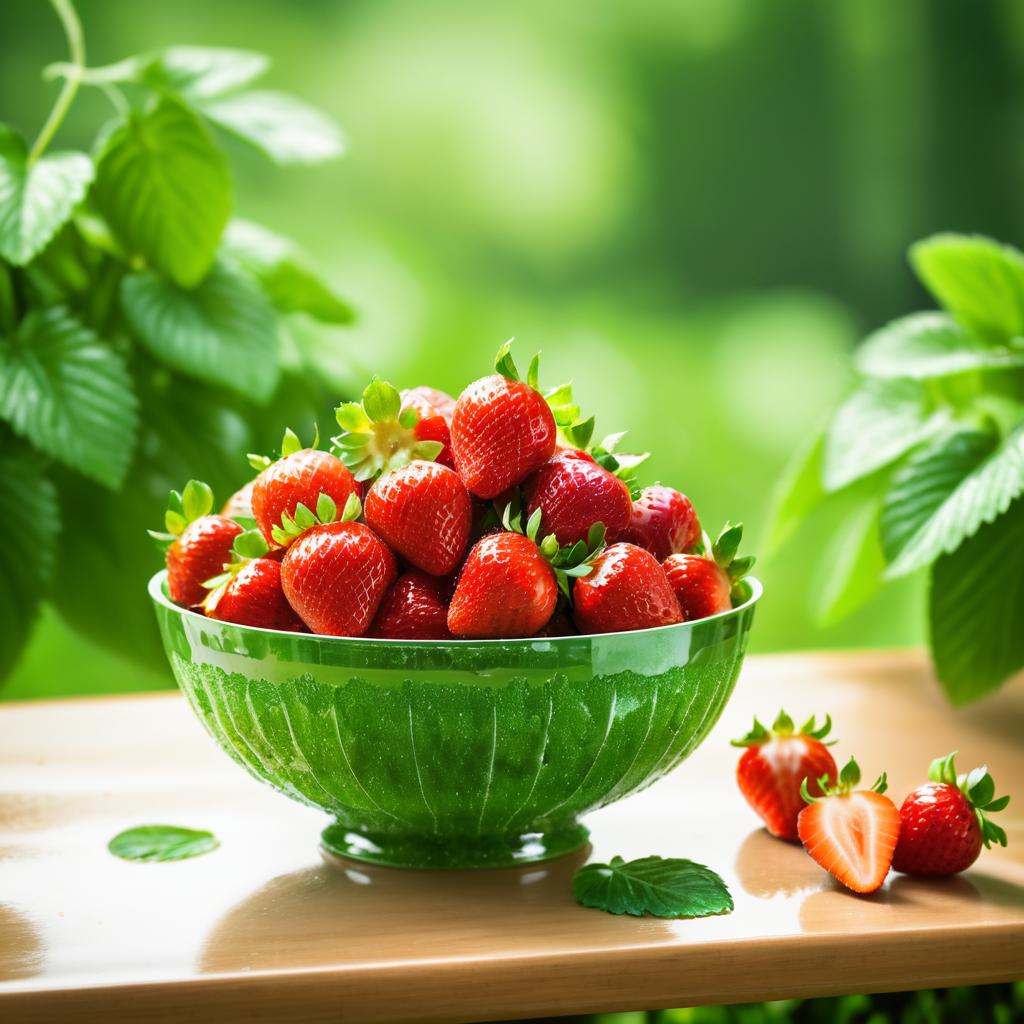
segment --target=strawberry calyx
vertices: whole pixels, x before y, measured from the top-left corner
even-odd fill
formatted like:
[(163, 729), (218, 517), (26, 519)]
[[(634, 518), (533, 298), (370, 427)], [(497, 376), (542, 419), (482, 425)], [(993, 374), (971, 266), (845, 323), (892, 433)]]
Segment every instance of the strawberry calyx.
[[(279, 458), (284, 458), (306, 448), (297, 434), (290, 428), (286, 428), (282, 440)], [(261, 472), (277, 461), (269, 456), (256, 453), (248, 453), (246, 457), (251, 467)], [(314, 423), (314, 438), (309, 448), (316, 449), (319, 444), (319, 427)]]
[(182, 491), (172, 490), (169, 494), (168, 505), (164, 518), (165, 531), (147, 531), (163, 550), (177, 539), (192, 522), (211, 513), (214, 503), (213, 491), (205, 482), (190, 479)]
[(993, 843), (1006, 847), (1007, 836), (1005, 831), (989, 819), (986, 815), (1002, 811), (1010, 801), (1009, 795), (995, 798), (995, 785), (986, 765), (979, 766), (967, 773), (958, 774), (955, 765), (956, 750), (943, 757), (932, 760), (928, 775), (929, 781), (951, 785), (962, 793), (975, 814), (980, 828), (984, 845), (989, 849)]
[(403, 408), (400, 392), (393, 385), (374, 376), (362, 393), (361, 401), (343, 403), (336, 408), (335, 415), (342, 432), (331, 438), (333, 451), (360, 482), (368, 480), (390, 470), (399, 468), (414, 460), (434, 461), (444, 448), (442, 442), (417, 440), (414, 429), (421, 418), (413, 407)]
[(755, 716), (752, 729), (742, 737), (731, 741), (731, 745), (737, 747), (745, 747), (759, 746), (776, 739), (784, 739), (796, 736), (803, 736), (817, 740), (827, 746), (833, 745), (836, 740), (824, 741), (833, 726), (830, 715), (826, 714), (824, 722), (819, 727), (816, 723), (816, 717), (812, 716), (797, 730), (791, 717), (781, 709), (771, 728), (766, 728)]
[(739, 545), (742, 538), (743, 527), (742, 523), (733, 524), (727, 520), (715, 541), (710, 544), (710, 555), (713, 560), (728, 576), (731, 586), (730, 596), (734, 604), (745, 600), (746, 596), (740, 584), (756, 562), (755, 556), (736, 557)]
[[(859, 785), (861, 778), (861, 769), (852, 755), (849, 760), (839, 773), (837, 781), (834, 785), (827, 774), (823, 775), (816, 781), (822, 793), (821, 797), (812, 796), (808, 790), (808, 779), (804, 778), (801, 784), (800, 791), (802, 798), (809, 804), (831, 797), (841, 797), (850, 795)], [(868, 789), (880, 794), (888, 790), (887, 774), (883, 772)]]
[(254, 560), (266, 555), (269, 550), (268, 544), (258, 529), (250, 529), (239, 534), (234, 538), (228, 562), (224, 564), (222, 573), (202, 583), (203, 587), (209, 591), (202, 603), (203, 609), (208, 613), (214, 611), (229, 584), (244, 567)]
[(315, 513), (303, 503), (298, 503), (292, 515), (286, 511), (282, 513), (280, 525), (274, 525), (271, 531), (273, 540), (282, 547), (286, 546), (307, 530), (319, 525), (324, 525), (337, 521), (348, 522), (357, 520), (362, 512), (362, 502), (356, 494), (350, 494), (340, 516), (335, 502), (327, 493), (321, 492), (317, 500)]
[(600, 466), (624, 482), (630, 490), (631, 499), (636, 500), (640, 491), (637, 480), (636, 469), (650, 457), (650, 452), (634, 453), (619, 452), (619, 447), (627, 432), (623, 431), (607, 435), (598, 443), (589, 448), (589, 453)]
[(522, 524), (522, 508), (521, 501), (517, 494), (505, 507), (500, 519), (506, 530), (522, 534), (535, 543), (542, 556), (550, 565), (554, 573), (559, 590), (567, 602), (571, 604), (572, 596), (571, 580), (588, 576), (593, 570), (593, 562), (605, 549), (605, 525), (599, 521), (590, 527), (586, 540), (580, 540), (571, 545), (560, 546), (555, 533), (550, 533), (538, 540), (542, 519), (542, 511), (539, 507), (532, 513), (526, 523)]

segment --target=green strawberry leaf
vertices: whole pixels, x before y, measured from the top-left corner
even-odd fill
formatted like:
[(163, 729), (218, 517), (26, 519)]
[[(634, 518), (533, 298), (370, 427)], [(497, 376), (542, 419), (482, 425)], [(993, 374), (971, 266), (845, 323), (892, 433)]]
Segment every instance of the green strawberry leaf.
[(1024, 490), (1024, 425), (1020, 426), (997, 447), (995, 436), (981, 431), (963, 430), (944, 435), (912, 456), (895, 474), (883, 507), (882, 532), (885, 555), (890, 564), (886, 575), (892, 578), (908, 574), (933, 562), (940, 555), (954, 551), (984, 524), (998, 518)]
[(125, 74), (120, 80), (137, 82), (153, 88), (177, 92), (191, 100), (211, 99), (245, 86), (263, 74), (270, 65), (269, 57), (261, 53), (237, 49), (181, 45), (167, 48), (123, 63)]
[(251, 91), (198, 103), (197, 108), (216, 125), (255, 147), (278, 164), (317, 164), (336, 158), (345, 151), (345, 140), (339, 128), (326, 114), (288, 94), (274, 91)]
[(769, 527), (764, 545), (768, 555), (779, 549), (800, 524), (825, 500), (826, 496), (822, 481), (824, 442), (824, 434), (820, 433), (814, 436), (810, 444), (796, 451), (784, 470), (774, 491), (769, 519)]
[(223, 238), (223, 250), (241, 267), (254, 276), (275, 308), (282, 313), (304, 313), (324, 323), (347, 324), (354, 320), (353, 308), (339, 297), (313, 268), (309, 259), (299, 247), (289, 240), (249, 221), (235, 219), (230, 222)]
[(869, 335), (857, 352), (856, 366), (864, 375), (880, 378), (904, 378), (925, 379), (942, 377), (975, 370), (996, 370), (1024, 367), (1024, 349), (991, 346), (980, 341), (949, 316), (939, 312), (923, 312), (904, 317)]
[(137, 429), (137, 403), (123, 358), (61, 307), (27, 313), (10, 341), (0, 340), (0, 419), (6, 420), (17, 434), (58, 460), (109, 487), (120, 487), (131, 460)]
[(120, 833), (110, 840), (107, 850), (122, 859), (147, 862), (160, 862), (187, 859), (210, 852), (218, 848), (219, 842), (211, 832), (164, 825), (148, 825), (133, 828)]
[(21, 652), (29, 634), (53, 571), (57, 535), (61, 526), (56, 490), (43, 473), (42, 461), (37, 454), (8, 438), (0, 437), (0, 517), (8, 537), (16, 538), (17, 542), (0, 545), (0, 679), (10, 671)]
[(917, 275), (941, 305), (971, 333), (987, 343), (1003, 343), (1024, 334), (1024, 256), (1016, 249), (982, 236), (945, 233), (932, 236), (913, 245), (910, 250), (910, 261)]
[(932, 649), (936, 672), (953, 704), (963, 705), (995, 689), (1010, 676), (1024, 667), (1024, 586), (1024, 500), (1019, 499), (993, 523), (983, 525), (953, 553), (940, 556), (931, 570), (929, 617)]
[(231, 209), (232, 187), (229, 164), (202, 121), (183, 102), (167, 94), (141, 113), (134, 112), (114, 127), (101, 147), (91, 199), (129, 256), (140, 256), (183, 288), (197, 285), (210, 268)]
[(596, 863), (586, 865), (577, 872), (573, 880), (573, 893), (579, 904), (614, 914), (645, 915), (667, 918), (692, 918), (729, 913), (734, 909), (733, 900), (723, 880), (711, 869), (690, 860), (650, 856), (628, 862), (616, 856), (608, 864)]
[(129, 325), (146, 349), (168, 366), (194, 378), (220, 385), (259, 402), (267, 402), (279, 381), (280, 365), (278, 340), (273, 313), (267, 301), (250, 279), (225, 263), (219, 261), (200, 284), (189, 291), (148, 270), (126, 276), (121, 287), (121, 307)]
[(94, 175), (93, 164), (87, 155), (78, 153), (61, 153), (48, 155), (29, 165), (25, 142), (7, 126), (0, 124), (0, 255), (12, 265), (19, 266), (26, 264), (39, 253), (69, 219), (85, 195)]

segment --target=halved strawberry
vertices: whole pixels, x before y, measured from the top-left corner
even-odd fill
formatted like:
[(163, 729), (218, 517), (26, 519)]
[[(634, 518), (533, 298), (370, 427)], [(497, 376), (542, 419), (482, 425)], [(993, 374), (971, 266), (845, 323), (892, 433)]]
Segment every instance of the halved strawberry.
[(453, 571), (462, 560), (470, 534), (472, 515), (471, 498), (463, 482), (453, 470), (433, 462), (416, 460), (402, 467), (385, 472), (368, 490), (364, 510), (364, 522), (399, 554), (414, 566), (433, 575), (445, 575)]
[(614, 539), (632, 543), (649, 551), (661, 562), (673, 554), (686, 551), (698, 545), (701, 539), (701, 527), (694, 506), (687, 496), (672, 488), (657, 484), (643, 489), (633, 501), (630, 519), (624, 530)]
[(257, 526), (269, 545), (276, 544), (284, 546), (292, 539), (281, 527), (284, 517), (294, 518), (298, 507), (313, 508), (321, 494), (327, 494), (338, 508), (344, 508), (350, 496), (357, 493), (357, 486), (352, 474), (336, 456), (314, 448), (303, 448), (297, 436), (289, 429), (285, 434), (281, 449), (281, 458), (274, 462), (262, 456), (250, 456), (250, 464), (263, 470), (253, 483), (251, 498), (252, 512)]
[(801, 791), (808, 804), (801, 812), (798, 819), (799, 837), (809, 855), (843, 885), (857, 893), (872, 893), (880, 888), (889, 872), (900, 833), (900, 814), (893, 802), (883, 794), (887, 786), (884, 772), (868, 790), (857, 790), (861, 775), (856, 761), (852, 757), (840, 772), (836, 785), (823, 778), (818, 780), (824, 795), (817, 798), (809, 793), (806, 780)]
[(357, 637), (367, 633), (385, 594), (397, 574), (394, 557), (385, 543), (366, 526), (354, 521), (361, 512), (359, 499), (352, 495), (348, 501), (341, 521), (328, 521), (331, 510), (326, 501), (318, 502), (318, 515), (307, 528), (297, 521), (299, 534), (290, 544), (281, 566), (282, 587), (289, 602), (313, 633)]
[(213, 506), (213, 495), (210, 487), (201, 481), (190, 480), (181, 493), (172, 490), (165, 518), (166, 532), (149, 531), (150, 535), (166, 548), (167, 580), (169, 597), (177, 604), (187, 607), (197, 607), (206, 598), (205, 581), (221, 572), (230, 555), (234, 540), (242, 531), (242, 526), (226, 516), (209, 514)]
[(412, 428), (415, 438), (420, 441), (437, 441), (443, 446), (434, 460), (441, 464), (454, 469), (451, 447), (450, 425), (455, 403), (454, 399), (442, 392), (426, 386), (419, 386), (411, 389), (405, 389), (400, 392), (402, 414), (407, 410), (413, 410), (419, 418)]
[(384, 596), (369, 635), (378, 638), (416, 640), (441, 640), (452, 638), (447, 623), (446, 581), (417, 570), (411, 570), (401, 575)]
[(510, 353), (510, 343), (499, 350), (496, 360), (496, 374), (475, 381), (464, 390), (457, 400), (451, 426), (452, 449), (457, 470), (470, 491), (479, 497), (487, 499), (496, 497), (507, 488), (520, 483), (552, 455), (556, 447), (557, 431), (554, 417), (547, 401), (537, 390), (537, 358), (532, 362), (526, 383), (520, 379)]
[(985, 765), (959, 776), (956, 771), (953, 753), (932, 762), (928, 776), (931, 781), (917, 788), (908, 795), (900, 808), (901, 830), (893, 862), (896, 871), (914, 875), (943, 876), (959, 873), (972, 865), (978, 857), (983, 846), (989, 847), (994, 843), (1005, 847), (1007, 843), (1006, 831), (989, 819), (988, 815), (1003, 810), (1009, 802), (1009, 796), (995, 798), (995, 785)]
[(573, 589), (574, 621), (582, 633), (600, 633), (636, 630), (682, 622), (683, 615), (663, 569), (650, 553), (632, 544), (618, 543), (611, 545), (593, 561), (591, 573), (576, 580)]
[(732, 745), (746, 748), (737, 765), (737, 781), (743, 796), (764, 822), (767, 829), (774, 836), (789, 840), (798, 840), (797, 820), (805, 805), (801, 792), (802, 781), (809, 779), (808, 791), (815, 796), (825, 795), (818, 781), (822, 777), (834, 782), (838, 774), (834, 759), (823, 741), (831, 729), (831, 719), (827, 716), (822, 727), (817, 727), (813, 717), (797, 731), (790, 716), (781, 710), (770, 731), (755, 718), (752, 730), (740, 739), (732, 741)]
[(711, 557), (693, 554), (672, 554), (663, 563), (664, 570), (687, 621), (695, 620), (727, 611), (744, 599), (744, 592), (737, 586), (756, 561), (753, 556), (735, 558), (742, 534), (742, 524), (734, 525), (727, 523), (712, 547)]

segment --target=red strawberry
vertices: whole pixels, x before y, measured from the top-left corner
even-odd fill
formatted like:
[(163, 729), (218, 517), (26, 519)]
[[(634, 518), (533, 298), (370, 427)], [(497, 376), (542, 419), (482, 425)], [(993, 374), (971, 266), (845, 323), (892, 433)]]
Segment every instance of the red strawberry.
[(730, 610), (735, 600), (741, 603), (745, 596), (736, 586), (754, 563), (754, 557), (735, 558), (742, 533), (742, 524), (732, 525), (727, 523), (713, 547), (712, 558), (690, 554), (673, 554), (664, 561), (664, 570), (687, 621), (699, 619)]
[(610, 546), (594, 560), (591, 574), (576, 579), (573, 590), (574, 620), (582, 633), (601, 633), (636, 630), (682, 622), (683, 616), (663, 570), (652, 554), (632, 544), (617, 543)]
[(847, 888), (859, 893), (870, 893), (880, 889), (889, 871), (900, 832), (900, 814), (891, 800), (884, 795), (886, 781), (884, 772), (869, 790), (855, 790), (860, 780), (860, 768), (852, 757), (839, 774), (839, 783), (830, 786), (825, 779), (820, 780), (825, 795), (817, 797), (811, 795), (805, 782), (803, 794), (809, 805), (800, 812), (798, 820), (799, 838), (810, 856)]
[(660, 561), (664, 561), (669, 555), (687, 550), (698, 544), (701, 538), (701, 527), (696, 513), (690, 499), (677, 490), (661, 485), (654, 485), (643, 489), (632, 504), (630, 521), (620, 535), (615, 535), (614, 539), (632, 543), (649, 551)]
[[(350, 496), (357, 493), (357, 486), (352, 474), (340, 460), (332, 454), (312, 448), (301, 448), (297, 437), (289, 430), (282, 445), (282, 458), (266, 466), (254, 482), (251, 499), (253, 516), (260, 531), (268, 543), (286, 544), (288, 540), (281, 532), (282, 518), (286, 516), (294, 518), (299, 504), (313, 510), (321, 494), (326, 494), (339, 509), (344, 508)], [(268, 461), (259, 457), (250, 457), (254, 465)]]
[(166, 547), (167, 581), (169, 597), (177, 604), (187, 607), (199, 606), (206, 597), (205, 581), (221, 573), (225, 564), (229, 561), (234, 540), (243, 531), (241, 526), (225, 516), (209, 514), (213, 506), (213, 494), (207, 484), (192, 479), (181, 492), (171, 492), (169, 506), (165, 514), (166, 532), (149, 531), (153, 538)]
[(453, 571), (462, 559), (470, 534), (472, 514), (471, 498), (460, 478), (454, 471), (436, 463), (416, 460), (400, 468), (385, 472), (367, 492), (364, 517), (368, 526), (408, 562), (433, 575), (444, 575)]
[[(401, 391), (401, 411), (413, 409), (419, 418), (412, 430), (416, 439), (420, 441), (437, 441), (443, 446), (434, 460), (450, 468), (454, 467), (451, 451), (450, 421), (451, 413), (454, 409), (454, 399), (432, 388), (422, 386)], [(449, 410), (446, 416), (435, 404), (438, 401), (443, 407)]]
[(901, 829), (893, 863), (894, 870), (914, 875), (943, 876), (958, 873), (971, 866), (980, 854), (982, 846), (989, 847), (993, 842), (1006, 847), (1006, 832), (988, 819), (987, 815), (1001, 810), (1010, 802), (1007, 796), (996, 799), (993, 780), (984, 766), (964, 775), (957, 775), (954, 762), (955, 752), (932, 762), (929, 772), (930, 781), (911, 792), (900, 808)]
[(362, 637), (368, 631), (386, 592), (397, 574), (394, 557), (385, 543), (365, 525), (348, 520), (358, 515), (358, 499), (352, 497), (347, 504), (344, 521), (315, 524), (302, 532), (291, 544), (281, 566), (282, 585), (288, 601), (310, 629), (319, 634)]
[(238, 490), (225, 502), (220, 514), (229, 518), (239, 518), (252, 519), (252, 493), (255, 480), (251, 480)]
[(532, 539), (517, 532), (505, 531), (485, 535), (473, 546), (462, 569), (448, 612), (448, 627), (453, 635), (464, 638), (509, 638), (530, 636), (542, 628), (552, 616), (557, 602), (558, 586), (554, 570)]
[(733, 745), (746, 748), (737, 766), (737, 779), (741, 792), (749, 804), (764, 821), (767, 829), (773, 836), (789, 840), (798, 840), (797, 819), (806, 804), (801, 794), (801, 784), (807, 778), (809, 792), (815, 796), (825, 795), (817, 780), (823, 778), (834, 782), (837, 777), (837, 766), (823, 739), (830, 732), (831, 720), (827, 715), (824, 725), (816, 729), (813, 716), (798, 732), (789, 716), (780, 711), (770, 731), (755, 718), (753, 729), (741, 739), (732, 741)]
[(485, 499), (494, 498), (507, 488), (521, 482), (553, 454), (556, 444), (556, 426), (552, 412), (545, 399), (533, 386), (536, 363), (531, 364), (530, 383), (520, 381), (507, 345), (499, 351), (496, 363), (497, 373), (471, 383), (458, 397), (451, 425), (452, 448), (456, 466), (468, 489), (474, 494)]
[(219, 620), (254, 627), (287, 631), (299, 631), (304, 628), (303, 623), (286, 599), (281, 585), (281, 564), (273, 558), (259, 557), (247, 561), (223, 588), (222, 592), (216, 599), (207, 601), (204, 606), (207, 616)]
[(445, 582), (437, 577), (415, 570), (410, 570), (398, 578), (383, 599), (369, 635), (379, 638), (415, 640), (435, 640), (452, 639), (447, 624), (448, 607), (445, 597)]
[(578, 635), (578, 631), (566, 610), (556, 612), (544, 627), (533, 635), (538, 638), (551, 638)]
[(456, 402), (455, 398), (439, 389), (424, 385), (420, 385), (410, 389), (404, 389), (401, 393), (402, 401), (404, 406), (412, 406), (418, 410), (422, 418), (430, 415), (431, 411), (442, 417), (450, 425)]
[(542, 511), (544, 528), (555, 534), (560, 545), (570, 545), (587, 537), (590, 529), (597, 522), (603, 523), (608, 534), (613, 535), (623, 529), (629, 521), (631, 505), (629, 489), (624, 482), (598, 464), (586, 453), (572, 448), (558, 451), (527, 480), (524, 487), (527, 512)]

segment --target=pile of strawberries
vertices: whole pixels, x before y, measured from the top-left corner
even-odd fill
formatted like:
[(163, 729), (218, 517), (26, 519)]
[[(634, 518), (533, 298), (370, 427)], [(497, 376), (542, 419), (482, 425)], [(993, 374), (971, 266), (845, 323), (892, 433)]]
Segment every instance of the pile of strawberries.
[(170, 599), (220, 620), (276, 630), (305, 630), (328, 635), (418, 640), (509, 638), (632, 631), (677, 623), (728, 611), (753, 558), (736, 558), (742, 527), (728, 524), (713, 545), (703, 533), (693, 505), (685, 495), (664, 485), (634, 488), (634, 471), (645, 456), (620, 453), (621, 433), (591, 445), (594, 419), (582, 417), (568, 385), (541, 394), (536, 356), (521, 380), (507, 345), (498, 352), (495, 373), (471, 383), (457, 399), (425, 385), (401, 392), (375, 377), (359, 402), (344, 403), (335, 411), (340, 430), (328, 451), (303, 446), (293, 431), (286, 432), (278, 460), (249, 456), (259, 474), (214, 515), (211, 489), (195, 480), (171, 496), (164, 533), (153, 533), (165, 545)]
[(854, 757), (839, 771), (825, 740), (832, 726), (830, 717), (818, 728), (813, 718), (797, 730), (786, 712), (781, 712), (770, 730), (755, 719), (753, 730), (732, 744), (745, 748), (736, 771), (741, 792), (775, 837), (801, 842), (809, 855), (846, 887), (861, 894), (879, 890), (890, 870), (918, 876), (948, 876), (972, 866), (983, 846), (1007, 845), (1007, 833), (988, 816), (1007, 807), (1009, 796), (996, 798), (994, 782), (985, 765), (959, 775), (954, 765), (955, 752), (931, 762), (927, 782), (910, 792), (899, 809), (885, 794), (887, 784), (884, 772), (869, 789), (859, 788), (861, 773)]

